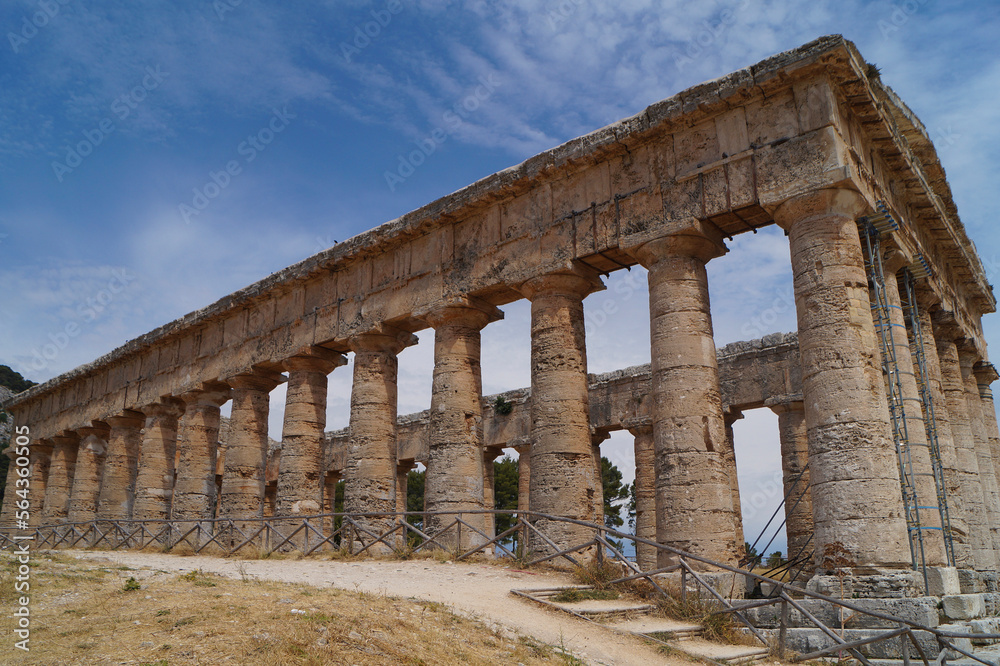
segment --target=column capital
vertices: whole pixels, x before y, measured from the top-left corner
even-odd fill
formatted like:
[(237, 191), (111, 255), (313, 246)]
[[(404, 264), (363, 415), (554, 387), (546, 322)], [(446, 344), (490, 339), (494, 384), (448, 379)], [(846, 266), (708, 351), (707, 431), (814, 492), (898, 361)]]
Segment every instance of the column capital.
[(791, 401), (793, 402), (780, 403), (766, 406), (774, 413), (779, 415), (783, 413), (795, 412), (797, 411), (804, 412), (804, 403), (801, 401)]
[(171, 417), (178, 417), (183, 413), (184, 403), (180, 399), (172, 397), (164, 397), (159, 401), (142, 407), (141, 410), (146, 418)]
[(592, 429), (591, 439), (592, 445), (596, 446), (609, 439), (610, 437), (610, 432), (606, 430), (600, 429)]
[(594, 292), (601, 291), (606, 288), (598, 273), (591, 269), (584, 267), (574, 267), (573, 269), (545, 274), (531, 278), (514, 288), (531, 301), (539, 296), (560, 295), (575, 297), (582, 299)]
[(61, 433), (52, 437), (52, 439), (55, 445), (64, 445), (75, 446), (80, 440), (80, 436), (74, 431), (62, 431)]
[(643, 417), (628, 418), (620, 420), (622, 427), (630, 432), (634, 437), (642, 434), (651, 434), (653, 427), (651, 418), (647, 416)]
[(695, 220), (691, 226), (665, 237), (648, 241), (630, 251), (644, 267), (649, 268), (665, 258), (672, 257), (692, 257), (706, 263), (710, 260), (724, 255), (728, 250), (718, 229)]
[[(32, 442), (30, 446), (30, 450), (41, 455), (50, 455), (54, 447), (54, 442), (50, 439), (39, 439)], [(13, 451), (15, 447), (9, 447), (9, 451)]]
[(819, 217), (834, 215), (855, 219), (870, 208), (868, 203), (860, 193), (850, 189), (834, 188), (814, 190), (791, 198), (781, 203), (775, 211), (773, 217), (776, 224), (787, 232), (796, 223)]
[(414, 334), (387, 324), (382, 324), (371, 331), (358, 334), (350, 338), (347, 343), (350, 349), (355, 352), (388, 352), (396, 355), (406, 348), (417, 344), (419, 340)]
[(179, 397), (188, 407), (194, 405), (220, 407), (232, 398), (232, 389), (228, 385), (220, 383), (208, 385), (203, 385), (202, 388), (196, 389), (182, 393)]
[(347, 358), (341, 353), (321, 347), (311, 346), (297, 352), (291, 357), (284, 360), (281, 365), (288, 371), (313, 371), (328, 374), (332, 372), (337, 368), (347, 364)]
[(934, 310), (931, 314), (934, 336), (938, 342), (957, 343), (963, 336), (961, 327), (953, 312), (942, 308)]
[(452, 323), (456, 323), (482, 330), (487, 324), (504, 319), (504, 313), (498, 308), (480, 299), (472, 297), (453, 297), (440, 300), (414, 313), (414, 317), (423, 320), (435, 328)]
[(238, 374), (226, 379), (225, 383), (235, 389), (244, 389), (264, 391), (269, 392), (286, 380), (278, 371), (255, 368), (248, 372)]
[(94, 435), (100, 439), (107, 440), (110, 434), (110, 426), (106, 423), (99, 421), (93, 421), (91, 426), (87, 426), (75, 429), (80, 436), (82, 440)]
[(998, 379), (1000, 375), (993, 364), (987, 361), (980, 361), (973, 366), (973, 372), (979, 385), (982, 386), (988, 386)]
[(107, 419), (108, 424), (113, 428), (141, 428), (145, 421), (145, 415), (143, 412), (134, 410), (124, 410), (123, 412)]
[(912, 260), (901, 250), (897, 248), (891, 248), (883, 253), (882, 263), (883, 267), (883, 273), (886, 277), (890, 276), (894, 276), (903, 268), (912, 264)]
[(743, 410), (731, 406), (724, 410), (723, 415), (724, 421), (727, 426), (731, 426), (735, 422), (744, 418)]

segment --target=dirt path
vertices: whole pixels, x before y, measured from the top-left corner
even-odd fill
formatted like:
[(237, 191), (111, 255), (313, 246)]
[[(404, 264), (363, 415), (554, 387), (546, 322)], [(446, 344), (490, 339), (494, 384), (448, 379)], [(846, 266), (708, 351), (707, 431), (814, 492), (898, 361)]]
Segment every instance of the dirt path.
[(511, 589), (550, 587), (572, 583), (567, 575), (529, 572), (482, 564), (446, 563), (430, 560), (348, 562), (307, 560), (240, 560), (201, 556), (182, 556), (126, 552), (62, 551), (79, 559), (103, 561), (138, 569), (142, 568), (181, 572), (196, 569), (236, 578), (250, 576), (258, 579), (332, 587), (393, 597), (412, 598), (443, 603), (459, 614), (476, 618), (491, 626), (499, 625), (554, 646), (562, 646), (589, 664), (641, 665), (658, 664), (691, 664), (683, 658), (664, 656), (634, 637), (618, 634), (598, 625), (518, 600), (509, 594)]

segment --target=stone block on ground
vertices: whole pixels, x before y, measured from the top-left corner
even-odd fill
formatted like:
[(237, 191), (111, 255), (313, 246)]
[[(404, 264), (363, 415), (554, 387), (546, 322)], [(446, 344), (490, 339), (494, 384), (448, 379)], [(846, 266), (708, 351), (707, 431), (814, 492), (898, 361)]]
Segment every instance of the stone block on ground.
[(956, 567), (927, 567), (927, 573), (928, 595), (933, 596), (940, 596), (960, 594), (962, 593), (958, 571)]
[(979, 618), (985, 616), (986, 612), (985, 598), (983, 594), (962, 594), (958, 595), (950, 595), (943, 597), (943, 612), (949, 619), (956, 620), (969, 620)]

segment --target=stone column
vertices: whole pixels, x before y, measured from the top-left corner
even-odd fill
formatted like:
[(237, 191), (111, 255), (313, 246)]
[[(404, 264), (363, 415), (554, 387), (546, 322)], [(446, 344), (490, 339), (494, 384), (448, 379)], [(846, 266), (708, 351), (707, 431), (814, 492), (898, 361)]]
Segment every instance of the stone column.
[(956, 567), (974, 570), (972, 539), (968, 510), (962, 490), (963, 473), (959, 465), (955, 443), (953, 437), (948, 402), (944, 392), (941, 365), (930, 310), (935, 301), (929, 291), (918, 292), (918, 315), (922, 336), (929, 391), (934, 410), (938, 444), (947, 496)]
[(603, 492), (603, 465), (600, 444), (610, 438), (610, 432), (601, 431), (597, 431), (592, 434), (591, 438), (593, 451), (593, 458), (595, 466), (595, 473), (598, 481), (594, 501), (594, 522), (599, 525), (605, 525), (605, 506)]
[(407, 511), (408, 499), (408, 473), (416, 467), (412, 460), (398, 462), (396, 469), (396, 513), (403, 513)]
[[(220, 407), (232, 397), (230, 387), (223, 385), (212, 385), (200, 390), (189, 391), (179, 396), (186, 406), (177, 443), (179, 456), (179, 468), (173, 495), (172, 518), (177, 519), (190, 519), (209, 520), (214, 517), (216, 501), (216, 465), (220, 423)], [(194, 526), (189, 524), (184, 530)]]
[(870, 305), (867, 282), (856, 218), (867, 208), (865, 200), (853, 190), (833, 189), (812, 192), (784, 202), (774, 213), (775, 220), (789, 235), (803, 375), (802, 379), (814, 508), (817, 563), (821, 569), (823, 557), (830, 547), (844, 548), (857, 566), (907, 567), (911, 565), (895, 449), (889, 425), (889, 415)]
[[(635, 484), (636, 510), (635, 521), (636, 536), (656, 542), (656, 494), (655, 451), (652, 425), (639, 425), (630, 427), (629, 432), (634, 436)], [(657, 548), (639, 543), (636, 549), (637, 564), (644, 571), (649, 571), (657, 568)]]
[(736, 421), (744, 418), (742, 411), (731, 409), (724, 412), (725, 434), (725, 448), (723, 452), (723, 462), (728, 476), (733, 506), (733, 519), (737, 542), (738, 557), (741, 562), (746, 555), (741, 502), (733, 425)]
[(227, 519), (263, 519), (265, 488), (265, 473), (268, 450), (268, 430), (269, 394), (284, 378), (273, 370), (256, 369), (250, 372), (237, 375), (226, 380), (233, 390), (229, 437), (226, 447), (221, 492), (219, 517)]
[(518, 453), (518, 512), (525, 512), (530, 510), (530, 444), (523, 444), (514, 448)]
[(984, 420), (984, 413), (977, 380), (974, 371), (974, 366), (980, 359), (977, 352), (970, 350), (960, 353), (960, 363), (966, 391), (966, 397), (975, 446), (987, 517), (987, 523), (990, 533), (990, 544), (994, 561), (994, 570), (1000, 568), (1000, 510), (1000, 490), (997, 485), (996, 468), (992, 453), (990, 441)]
[(804, 573), (809, 574), (814, 570), (813, 559), (815, 543), (810, 545), (814, 532), (813, 504), (810, 486), (810, 472), (807, 468), (809, 461), (809, 446), (804, 407), (800, 401), (770, 407), (778, 415), (778, 422), (783, 478), (784, 510), (786, 518), (787, 558), (798, 557), (807, 558), (800, 567)]
[[(344, 473), (345, 487), (344, 509), (345, 513), (393, 513), (396, 509), (397, 435), (396, 431), (398, 352), (416, 341), (413, 335), (386, 327), (383, 332), (362, 334), (350, 340), (350, 344), (355, 353), (348, 450)], [(378, 536), (390, 530), (395, 523), (394, 516), (358, 518), (359, 525)], [(392, 548), (380, 542), (367, 551), (376, 554), (389, 552)], [(356, 534), (353, 549), (360, 548), (359, 537), (369, 542), (372, 536)], [(394, 536), (389, 543), (399, 543)]]
[[(483, 455), (482, 386), (480, 361), (481, 351), (481, 331), (488, 323), (502, 319), (503, 313), (487, 303), (465, 299), (439, 307), (421, 317), (435, 328), (435, 359), (430, 416), (430, 443), (425, 486), (425, 506), (427, 511), (479, 511), (492, 508), (492, 486), (487, 487), (487, 475), (492, 482), (492, 460), (485, 460)], [(485, 543), (485, 538), (466, 528), (462, 533), (462, 544), (456, 542), (457, 533), (450, 531), (438, 541), (446, 548), (464, 551)], [(493, 515), (471, 514), (463, 516), (464, 520), (486, 534), (493, 523)], [(428, 528), (435, 533), (452, 521), (455, 516), (427, 516)]]
[(347, 363), (344, 355), (321, 348), (311, 348), (308, 352), (288, 359), (284, 364), (289, 373), (282, 436), (283, 446), (278, 474), (276, 514), (293, 516), (320, 513), (323, 492), (321, 475), (322, 449), (325, 436), (328, 376), (334, 369)]
[(43, 522), (47, 525), (64, 522), (67, 516), (70, 495), (77, 457), (77, 447), (80, 439), (73, 433), (53, 437), (53, 450), (45, 497), (43, 513)]
[[(706, 263), (724, 252), (721, 241), (708, 238), (699, 228), (644, 244), (635, 254), (648, 270), (651, 340), (652, 421), (656, 459), (657, 542), (734, 566), (738, 564), (742, 541), (736, 534), (732, 490), (724, 454), (727, 447), (710, 310)], [(658, 564), (662, 567), (671, 564), (675, 558), (665, 551), (658, 552)]]
[[(595, 499), (600, 491), (600, 480), (596, 474), (591, 440), (583, 297), (604, 287), (596, 275), (568, 272), (539, 276), (523, 284), (519, 290), (531, 301), (531, 441), (530, 509), (536, 512), (591, 522), (596, 520)], [(585, 527), (542, 519), (535, 524), (560, 550), (580, 545), (593, 538), (593, 531)], [(539, 554), (552, 552), (551, 546), (534, 536), (528, 547)]]
[(991, 385), (998, 377), (998, 373), (993, 365), (985, 360), (976, 364), (973, 369), (976, 379), (982, 405), (983, 421), (989, 441), (994, 464), (994, 470), (1000, 485), (1000, 435)]
[(31, 512), (29, 518), (29, 528), (34, 529), (41, 525), (43, 521), (45, 499), (53, 450), (52, 443), (48, 440), (36, 440), (30, 447), (31, 473), (30, 482), (31, 496)]
[(980, 571), (996, 569), (996, 560), (992, 544), (992, 536), (988, 520), (984, 491), (979, 472), (979, 462), (966, 397), (966, 390), (955, 340), (957, 332), (953, 327), (939, 323), (934, 330), (941, 369), (942, 389), (946, 400), (959, 473), (960, 493), (965, 509), (965, 515), (968, 521), (973, 568)]
[(108, 448), (104, 466), (104, 475), (98, 505), (98, 518), (110, 520), (127, 520), (132, 519), (141, 439), (141, 431), (145, 421), (145, 415), (140, 411), (126, 410), (121, 414), (112, 417), (107, 420), (110, 427), (108, 438)]
[[(8, 536), (16, 529), (17, 521), (16, 514), (18, 510), (16, 504), (20, 498), (16, 494), (18, 489), (16, 483), (20, 477), (17, 472), (15, 449), (12, 436), (12, 444), (2, 454), (9, 458), (2, 509), (0, 513), (0, 531), (7, 532)], [(31, 505), (32, 510), (37, 508)]]
[(68, 522), (85, 522), (94, 520), (97, 516), (103, 471), (107, 452), (107, 441), (111, 427), (96, 421), (93, 427), (78, 428), (76, 432), (82, 438), (78, 447), (76, 467), (69, 503)]
[[(889, 336), (897, 364), (912, 473), (912, 479), (922, 531), (924, 561), (930, 566), (947, 566), (941, 519), (937, 498), (937, 492), (923, 417), (922, 403), (914, 369), (914, 363), (896, 273), (910, 262), (899, 250), (890, 250), (882, 261), (885, 279), (885, 293), (889, 315)], [(919, 553), (914, 532), (914, 549)]]
[(169, 519), (174, 483), (178, 421), (183, 409), (183, 402), (173, 398), (167, 398), (141, 409), (145, 416), (144, 432), (141, 441), (133, 514), (135, 520), (164, 520)]

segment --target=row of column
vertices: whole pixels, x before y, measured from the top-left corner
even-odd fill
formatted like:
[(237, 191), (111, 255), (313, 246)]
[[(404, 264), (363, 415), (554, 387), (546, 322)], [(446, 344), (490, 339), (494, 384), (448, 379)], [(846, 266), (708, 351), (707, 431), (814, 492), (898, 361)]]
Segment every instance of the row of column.
[[(232, 421), (218, 506), (220, 517), (263, 516), (269, 392), (289, 373), (276, 511), (280, 516), (313, 513), (324, 507), (320, 453), (325, 423), (327, 373), (345, 362), (341, 355), (316, 347), (283, 363), (283, 368), (259, 370), (83, 428), (52, 441), (49, 469), (45, 470), (46, 443), (35, 444), (37, 488), (45, 486), (45, 519), (138, 518), (208, 518), (212, 515), (219, 406), (232, 397)], [(851, 190), (824, 190), (795, 198), (779, 207), (774, 218), (789, 234), (802, 361), (803, 408), (778, 415), (789, 456), (802, 456), (804, 440), (811, 478), (811, 517), (818, 563), (832, 547), (848, 554), (859, 565), (905, 566), (910, 562), (899, 479), (856, 219), (865, 209), (864, 199)], [(644, 244), (633, 252), (649, 274), (652, 401), (651, 425), (635, 428), (637, 466), (655, 472), (641, 475), (640, 536), (655, 534), (656, 541), (730, 564), (738, 562), (743, 547), (731, 436), (722, 410), (705, 264), (726, 250), (710, 228), (696, 224), (673, 235)], [(530, 474), (523, 474), (532, 511), (593, 522), (601, 520), (600, 456), (590, 427), (583, 298), (604, 286), (594, 272), (575, 268), (531, 279), (517, 288), (531, 303), (531, 427)], [(483, 450), (480, 357), (480, 330), (502, 315), (494, 306), (462, 297), (415, 315), (436, 329), (426, 498), (428, 511), (473, 511), (488, 507)], [(991, 512), (1000, 509), (994, 460), (1000, 443), (983, 373), (939, 324), (929, 359), (947, 478), (965, 504), (953, 526), (963, 538), (963, 560), (994, 569), (999, 525)], [(396, 456), (397, 354), (417, 340), (411, 333), (385, 326), (348, 341), (355, 355), (345, 490), (345, 511), (356, 514), (396, 512), (400, 494)], [(544, 519), (538, 526), (550, 541), (530, 544), (537, 550), (570, 546), (588, 539), (588, 528)], [(461, 546), (475, 546), (491, 534), (489, 520), (468, 516)], [(392, 528), (392, 518), (366, 517), (358, 524), (375, 535)], [(909, 357), (905, 330), (893, 319), (896, 355)], [(917, 468), (929, 467), (926, 439), (914, 447)], [(911, 437), (919, 441), (923, 426), (914, 409)], [(180, 472), (175, 485), (175, 446), (180, 446)], [(917, 383), (909, 374), (903, 390), (913, 394)], [(927, 497), (929, 480), (922, 477), (917, 491)], [(432, 516), (430, 528), (445, 526)], [(671, 559), (660, 552), (660, 567)]]

